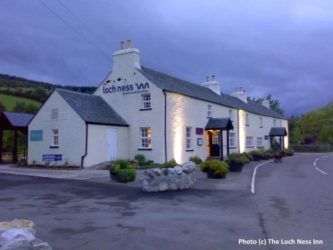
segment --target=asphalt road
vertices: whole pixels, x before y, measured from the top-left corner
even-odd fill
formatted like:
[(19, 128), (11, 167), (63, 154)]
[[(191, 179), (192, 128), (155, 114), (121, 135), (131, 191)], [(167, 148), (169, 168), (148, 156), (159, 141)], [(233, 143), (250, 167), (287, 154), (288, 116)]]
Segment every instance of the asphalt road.
[[(326, 154), (310, 154), (285, 158), (283, 164), (267, 164), (258, 170), (256, 182), (256, 190), (255, 199), (258, 209), (261, 224), (264, 229), (267, 245), (268, 239), (272, 239), (267, 249), (333, 249), (333, 155)], [(297, 240), (303, 240), (303, 243)]]
[(144, 250), (155, 249), (189, 249), (193, 250), (198, 249), (256, 249), (256, 247), (250, 247), (238, 244), (238, 238), (264, 238), (263, 232), (259, 223), (253, 195), (248, 190), (227, 190), (223, 191), (197, 190), (151, 194), (144, 193), (137, 188), (83, 181), (63, 180), (23, 176), (0, 174), (0, 221), (22, 218), (33, 220), (36, 225), (37, 237), (47, 242), (55, 249), (90, 249), (117, 249), (121, 250), (130, 249)]

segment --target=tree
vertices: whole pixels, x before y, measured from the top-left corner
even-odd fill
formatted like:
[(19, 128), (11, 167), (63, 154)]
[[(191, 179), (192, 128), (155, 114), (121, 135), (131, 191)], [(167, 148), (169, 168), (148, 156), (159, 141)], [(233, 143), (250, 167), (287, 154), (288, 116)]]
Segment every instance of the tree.
[(0, 112), (5, 111), (6, 111), (6, 108), (2, 102), (0, 102)]
[(270, 109), (271, 109), (281, 115), (285, 115), (284, 114), (285, 111), (280, 107), (280, 103), (279, 100), (273, 98), (271, 94), (269, 94), (265, 97), (259, 98), (252, 98), (248, 97), (249, 100), (254, 102), (257, 103), (261, 103), (264, 99), (268, 100), (270, 105)]

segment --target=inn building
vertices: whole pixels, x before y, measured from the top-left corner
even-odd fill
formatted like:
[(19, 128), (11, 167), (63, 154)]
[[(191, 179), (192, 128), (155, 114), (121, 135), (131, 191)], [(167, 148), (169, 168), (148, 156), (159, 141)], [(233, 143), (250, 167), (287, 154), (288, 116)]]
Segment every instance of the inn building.
[(269, 149), (273, 139), (277, 140), (282, 147), (288, 148), (288, 121), (282, 116), (270, 109), (267, 99), (260, 104), (248, 100), (246, 92), (243, 88), (238, 88), (230, 95), (221, 92), (221, 86), (214, 76), (207, 77), (205, 82), (196, 84), (165, 74), (144, 66), (140, 64), (140, 50), (131, 47), (130, 40), (126, 47), (123, 42), (119, 51), (114, 52), (112, 72), (107, 76), (92, 95), (58, 89), (53, 92), (29, 124), (28, 153), (28, 163), (33, 164), (42, 164), (73, 165), (88, 167), (107, 161), (118, 159), (133, 159), (136, 154), (142, 154), (149, 160), (160, 163), (174, 159), (179, 163), (184, 163), (192, 156), (196, 155), (203, 159), (210, 158), (225, 159), (230, 153), (250, 151), (258, 149)]

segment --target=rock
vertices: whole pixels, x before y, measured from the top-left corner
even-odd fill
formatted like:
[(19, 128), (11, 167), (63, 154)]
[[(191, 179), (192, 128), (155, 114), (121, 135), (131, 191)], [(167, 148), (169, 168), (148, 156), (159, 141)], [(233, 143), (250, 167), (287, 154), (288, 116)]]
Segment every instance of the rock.
[(146, 192), (161, 192), (169, 190), (173, 191), (178, 190), (189, 189), (195, 184), (196, 180), (196, 173), (195, 175), (196, 168), (195, 164), (191, 162), (187, 162), (182, 166), (175, 166), (174, 168), (156, 169), (158, 168), (147, 170), (143, 173), (145, 177), (142, 183), (142, 190)]
[(34, 228), (35, 225), (34, 224), (31, 220), (21, 219), (15, 219), (11, 221), (6, 221), (0, 222), (0, 230), (5, 230), (15, 228)]

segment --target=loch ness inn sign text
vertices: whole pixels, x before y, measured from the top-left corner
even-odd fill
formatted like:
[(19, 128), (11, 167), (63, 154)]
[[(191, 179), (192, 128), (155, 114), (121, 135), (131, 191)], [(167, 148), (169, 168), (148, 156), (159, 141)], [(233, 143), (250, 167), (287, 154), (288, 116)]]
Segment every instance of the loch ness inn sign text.
[(146, 83), (138, 83), (130, 84), (119, 86), (112, 85), (110, 86), (103, 86), (103, 93), (107, 94), (114, 93), (120, 93), (127, 94), (132, 93), (141, 92), (149, 90), (149, 86), (150, 87), (148, 82), (144, 82)]

